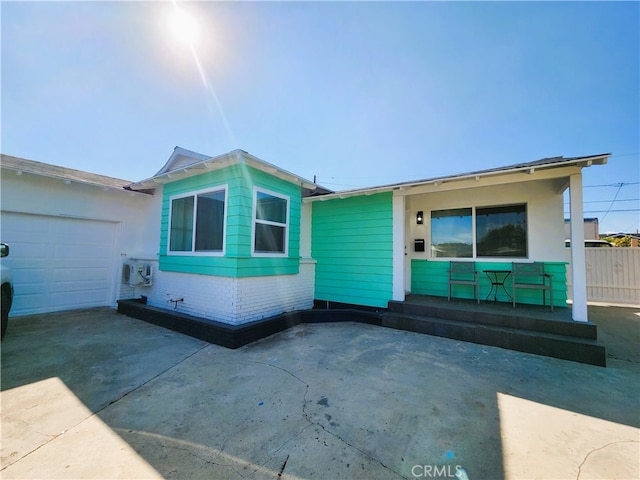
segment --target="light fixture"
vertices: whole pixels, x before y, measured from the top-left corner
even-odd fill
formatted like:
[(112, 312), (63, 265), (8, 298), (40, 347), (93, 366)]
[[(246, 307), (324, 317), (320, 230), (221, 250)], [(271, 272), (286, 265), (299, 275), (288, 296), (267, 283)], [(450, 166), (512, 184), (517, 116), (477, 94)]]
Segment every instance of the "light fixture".
[(418, 225), (422, 225), (423, 223), (423, 211), (418, 211), (417, 214), (416, 221)]

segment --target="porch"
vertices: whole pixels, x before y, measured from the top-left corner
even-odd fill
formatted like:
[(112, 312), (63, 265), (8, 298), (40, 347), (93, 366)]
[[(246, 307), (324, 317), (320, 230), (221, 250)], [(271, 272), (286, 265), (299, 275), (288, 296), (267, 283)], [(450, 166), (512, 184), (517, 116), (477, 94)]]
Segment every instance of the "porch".
[(382, 314), (382, 326), (491, 346), (601, 366), (606, 366), (606, 356), (604, 346), (597, 342), (597, 327), (593, 322), (573, 322), (571, 307), (550, 310), (548, 306), (520, 304), (515, 309), (508, 303), (489, 301), (482, 301), (478, 305), (474, 299), (453, 299), (448, 302), (446, 297), (411, 294), (403, 301), (390, 301), (387, 312)]

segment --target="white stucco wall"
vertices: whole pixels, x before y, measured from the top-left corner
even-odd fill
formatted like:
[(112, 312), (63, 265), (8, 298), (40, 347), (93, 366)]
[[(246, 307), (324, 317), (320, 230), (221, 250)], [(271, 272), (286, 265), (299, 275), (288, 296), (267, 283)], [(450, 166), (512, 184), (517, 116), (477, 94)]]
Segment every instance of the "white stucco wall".
[[(564, 232), (564, 209), (562, 192), (558, 192), (558, 182), (551, 180), (546, 181), (532, 181), (502, 185), (498, 185), (417, 195), (408, 197), (408, 229), (407, 248), (410, 258), (422, 259), (430, 257), (430, 212), (434, 210), (503, 205), (526, 203), (528, 220), (528, 259), (534, 261), (565, 261)], [(425, 239), (425, 252), (421, 253), (414, 252), (413, 243), (414, 239)], [(416, 213), (420, 210), (424, 212), (424, 224), (416, 225)]]
[(139, 255), (142, 252), (157, 252), (156, 239), (148, 235), (153, 223), (159, 224), (159, 218), (155, 223), (149, 214), (154, 199), (152, 195), (109, 189), (72, 182), (68, 184), (62, 180), (25, 173), (18, 175), (15, 171), (2, 170), (2, 178), (1, 207), (3, 211), (65, 217), (88, 219), (115, 222), (121, 224), (118, 242), (118, 253)]
[(159, 215), (153, 212), (154, 196), (85, 184), (23, 172), (19, 174), (15, 170), (1, 169), (1, 201), (0, 205), (2, 212), (47, 216), (55, 218), (95, 220), (117, 224), (113, 261), (113, 284), (110, 304), (114, 307), (119, 295), (121, 280), (120, 272), (123, 258), (130, 256), (155, 256), (157, 252), (157, 232), (159, 232)]

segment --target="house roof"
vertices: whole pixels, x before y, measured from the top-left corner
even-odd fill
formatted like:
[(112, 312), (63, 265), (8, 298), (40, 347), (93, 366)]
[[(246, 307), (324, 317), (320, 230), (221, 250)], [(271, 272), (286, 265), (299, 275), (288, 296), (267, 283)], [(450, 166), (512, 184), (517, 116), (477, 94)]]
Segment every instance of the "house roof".
[(600, 234), (600, 237), (609, 238), (618, 238), (631, 237), (631, 238), (640, 240), (640, 234), (638, 233), (627, 233), (620, 232), (616, 233), (610, 233)]
[(274, 176), (293, 183), (299, 184), (303, 189), (303, 196), (311, 196), (333, 192), (317, 185), (313, 182), (305, 179), (258, 158), (243, 150), (237, 149), (218, 156), (212, 157), (188, 150), (177, 146), (165, 165), (151, 178), (128, 184), (126, 188), (136, 190), (153, 188), (158, 185), (216, 170), (237, 164), (245, 164)]
[(212, 157), (176, 146), (171, 156), (162, 168), (155, 174), (153, 178), (157, 177), (170, 172), (201, 162), (206, 161)]
[(76, 183), (90, 185), (102, 188), (111, 189), (123, 190), (125, 186), (132, 183), (128, 180), (121, 179), (68, 168), (12, 156), (3, 154), (0, 154), (0, 166), (4, 169), (13, 170), (19, 175), (27, 173), (52, 178), (60, 179), (68, 183)]
[(368, 187), (341, 191), (315, 198), (310, 200), (324, 200), (334, 198), (343, 198), (357, 195), (379, 193), (396, 190), (406, 190), (416, 186), (435, 185), (474, 178), (478, 180), (483, 177), (525, 172), (531, 174), (537, 171), (570, 166), (587, 167), (593, 165), (605, 165), (611, 153), (605, 153), (589, 156), (564, 158), (562, 156), (547, 158), (531, 162), (514, 164), (506, 166), (451, 175), (436, 177), (413, 181), (389, 184), (373, 187)]

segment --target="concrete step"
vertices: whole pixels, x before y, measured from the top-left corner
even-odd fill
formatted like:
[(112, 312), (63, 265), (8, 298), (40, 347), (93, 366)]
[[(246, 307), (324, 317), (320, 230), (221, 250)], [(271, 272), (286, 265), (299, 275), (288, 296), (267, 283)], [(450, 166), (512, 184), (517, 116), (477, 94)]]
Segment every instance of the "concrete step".
[(599, 366), (606, 366), (606, 359), (605, 348), (592, 339), (525, 329), (478, 323), (474, 321), (462, 321), (389, 311), (381, 314), (382, 326), (402, 330), (454, 339), (473, 343), (504, 348), (516, 351), (541, 355)]
[(118, 312), (213, 343), (234, 349), (302, 323), (356, 322), (477, 343), (601, 366), (605, 366), (605, 349), (592, 339), (496, 325), (418, 315), (397, 312), (396, 309), (413, 309), (396, 305), (387, 312), (364, 311), (356, 309), (336, 309), (296, 311), (238, 325), (232, 325), (147, 305), (143, 300), (118, 300)]
[(563, 318), (562, 312), (551, 313), (517, 309), (513, 309), (507, 305), (479, 305), (472, 303), (466, 304), (442, 302), (443, 301), (430, 303), (392, 301), (387, 305), (390, 312), (471, 323), (481, 325), (525, 330), (594, 340), (597, 339), (597, 326), (590, 322), (577, 322)]

